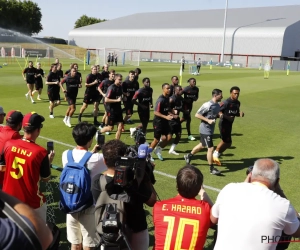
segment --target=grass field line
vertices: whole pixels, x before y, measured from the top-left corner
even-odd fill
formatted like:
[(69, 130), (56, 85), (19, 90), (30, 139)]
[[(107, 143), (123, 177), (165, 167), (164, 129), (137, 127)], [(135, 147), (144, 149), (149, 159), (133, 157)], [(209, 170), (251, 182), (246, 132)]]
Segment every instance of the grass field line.
[[(53, 141), (53, 142), (70, 148), (74, 148), (74, 145), (69, 144), (59, 141), (49, 138), (43, 136), (39, 136), (39, 138), (49, 141)], [(156, 170), (155, 169), (154, 173), (159, 175), (167, 177), (172, 179), (176, 179), (176, 176), (160, 171)], [(204, 185), (204, 188), (218, 192), (222, 191), (221, 190), (217, 188), (206, 185)]]

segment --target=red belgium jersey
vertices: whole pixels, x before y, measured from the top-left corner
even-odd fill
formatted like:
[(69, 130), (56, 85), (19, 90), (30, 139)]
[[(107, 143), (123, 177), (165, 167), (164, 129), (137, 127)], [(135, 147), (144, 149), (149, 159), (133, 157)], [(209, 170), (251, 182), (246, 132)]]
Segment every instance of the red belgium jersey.
[(179, 195), (171, 199), (162, 201), (156, 203), (153, 210), (153, 218), (155, 229), (155, 250), (177, 250), (181, 249), (198, 250), (202, 250), (206, 240), (207, 232), (210, 226), (210, 206), (207, 202), (194, 199), (186, 199)]
[[(0, 153), (1, 155), (5, 144), (8, 140), (15, 139), (21, 139), (21, 136), (18, 131), (13, 130), (11, 127), (7, 126), (4, 126), (0, 128)], [(0, 172), (0, 186), (4, 185), (3, 184), (4, 174), (4, 172)]]
[(40, 171), (43, 159), (47, 156), (47, 150), (33, 142), (25, 141), (27, 140), (11, 140), (6, 143), (4, 150), (4, 154), (6, 165), (6, 169), (4, 178), (3, 191), (17, 198), (30, 206), (35, 209), (41, 207), (45, 201), (44, 195), (39, 191)]

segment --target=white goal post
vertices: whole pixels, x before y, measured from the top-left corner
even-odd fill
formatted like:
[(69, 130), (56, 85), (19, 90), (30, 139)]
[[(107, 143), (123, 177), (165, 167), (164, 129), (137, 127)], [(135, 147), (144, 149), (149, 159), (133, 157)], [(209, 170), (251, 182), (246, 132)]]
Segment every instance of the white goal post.
[(94, 55), (92, 62), (96, 64), (100, 64), (101, 66), (107, 63), (108, 63), (108, 58), (110, 54), (112, 60), (112, 54), (114, 62), (113, 63), (111, 59), (110, 61), (110, 65), (114, 65), (115, 67), (115, 60), (117, 56), (117, 65), (119, 66), (124, 65), (128, 65), (139, 66), (140, 62), (140, 51), (138, 50), (125, 49), (115, 48), (98, 48), (94, 50), (90, 50)]

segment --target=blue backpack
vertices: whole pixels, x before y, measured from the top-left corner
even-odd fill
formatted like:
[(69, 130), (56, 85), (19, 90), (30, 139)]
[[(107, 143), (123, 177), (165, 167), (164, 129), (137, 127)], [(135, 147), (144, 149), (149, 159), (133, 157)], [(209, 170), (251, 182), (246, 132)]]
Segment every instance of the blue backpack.
[(74, 162), (72, 154), (72, 150), (67, 151), (67, 158), (68, 162), (64, 167), (60, 177), (60, 199), (59, 208), (64, 212), (70, 214), (78, 212), (86, 209), (93, 204), (93, 199), (91, 189), (91, 180), (89, 170), (85, 165), (93, 154), (90, 152), (86, 152), (82, 159), (78, 163)]

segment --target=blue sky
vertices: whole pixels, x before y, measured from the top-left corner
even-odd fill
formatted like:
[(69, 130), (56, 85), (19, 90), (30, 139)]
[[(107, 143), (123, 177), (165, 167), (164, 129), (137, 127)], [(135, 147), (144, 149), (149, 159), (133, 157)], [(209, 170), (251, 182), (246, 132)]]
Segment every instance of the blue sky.
[[(91, 17), (95, 17), (103, 19), (112, 19), (137, 13), (147, 12), (170, 11), (190, 10), (211, 9), (221, 9), (225, 8), (226, 0), (115, 0), (111, 1), (95, 0), (31, 0), (37, 3), (41, 9), (43, 17), (42, 18), (43, 31), (37, 35), (41, 37), (46, 36), (52, 36), (67, 39), (68, 37), (68, 32), (73, 29), (76, 21), (81, 15), (86, 15)], [(294, 5), (300, 5), (299, 0), (229, 0), (229, 8), (241, 8), (254, 7), (271, 6)]]

